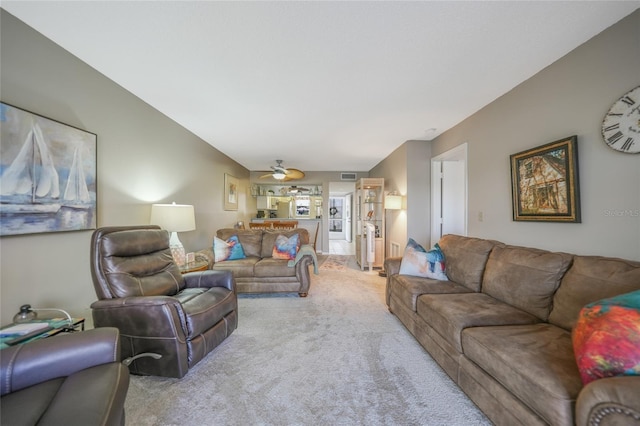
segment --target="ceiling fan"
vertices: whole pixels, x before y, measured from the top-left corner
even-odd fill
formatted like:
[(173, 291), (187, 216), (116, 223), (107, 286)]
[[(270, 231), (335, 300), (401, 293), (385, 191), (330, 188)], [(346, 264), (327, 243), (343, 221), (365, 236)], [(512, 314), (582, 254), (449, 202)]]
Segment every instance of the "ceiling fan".
[(300, 179), (304, 178), (305, 174), (301, 171), (297, 169), (289, 168), (285, 168), (282, 164), (283, 160), (275, 160), (277, 164), (275, 166), (271, 166), (272, 172), (259, 177), (261, 179), (271, 177), (279, 181), (288, 181), (293, 180)]
[(307, 192), (311, 191), (307, 188), (299, 187), (297, 186), (293, 185), (288, 188), (287, 187), (287, 192), (290, 193), (294, 194)]

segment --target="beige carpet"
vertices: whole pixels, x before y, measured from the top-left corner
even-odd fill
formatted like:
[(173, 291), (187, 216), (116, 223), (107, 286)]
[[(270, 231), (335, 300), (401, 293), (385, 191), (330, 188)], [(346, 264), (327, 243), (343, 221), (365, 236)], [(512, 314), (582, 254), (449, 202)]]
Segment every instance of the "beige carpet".
[(375, 272), (359, 271), (352, 255), (345, 270), (324, 270), (313, 276), (309, 295), (306, 299), (293, 295), (239, 296), (239, 327), (231, 336), (197, 365), (182, 380), (154, 377), (133, 376), (126, 403), (127, 425), (378, 425), (490, 425), (489, 421), (446, 375), (388, 310), (384, 302), (384, 280)]

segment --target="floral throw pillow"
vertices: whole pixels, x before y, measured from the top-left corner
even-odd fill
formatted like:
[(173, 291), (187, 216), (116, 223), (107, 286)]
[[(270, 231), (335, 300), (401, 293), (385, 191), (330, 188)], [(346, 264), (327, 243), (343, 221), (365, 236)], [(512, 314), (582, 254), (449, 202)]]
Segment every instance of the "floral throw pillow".
[(226, 241), (214, 236), (213, 249), (215, 262), (219, 262), (227, 260), (234, 260), (246, 258), (243, 248), (241, 244), (238, 239), (237, 235), (231, 236), (227, 241)]
[(640, 290), (594, 302), (583, 307), (579, 314), (578, 320), (572, 332), (572, 337), (574, 352), (582, 380), (585, 385), (594, 380), (607, 377), (626, 375), (640, 375)]
[(437, 243), (432, 250), (427, 251), (413, 239), (409, 238), (408, 242), (403, 255), (399, 272), (401, 274), (428, 278), (445, 281), (448, 280), (445, 271), (445, 260), (444, 255)]
[(275, 242), (272, 252), (272, 257), (275, 259), (294, 260), (297, 254), (299, 246), (299, 237), (297, 233), (288, 238), (283, 235), (278, 235)]

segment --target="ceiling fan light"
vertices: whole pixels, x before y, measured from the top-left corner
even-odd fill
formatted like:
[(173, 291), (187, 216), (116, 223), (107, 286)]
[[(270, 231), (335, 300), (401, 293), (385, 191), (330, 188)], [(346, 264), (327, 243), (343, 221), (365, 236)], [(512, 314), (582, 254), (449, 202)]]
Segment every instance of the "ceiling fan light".
[(280, 172), (277, 172), (273, 173), (272, 177), (277, 180), (282, 180), (287, 176), (284, 173)]

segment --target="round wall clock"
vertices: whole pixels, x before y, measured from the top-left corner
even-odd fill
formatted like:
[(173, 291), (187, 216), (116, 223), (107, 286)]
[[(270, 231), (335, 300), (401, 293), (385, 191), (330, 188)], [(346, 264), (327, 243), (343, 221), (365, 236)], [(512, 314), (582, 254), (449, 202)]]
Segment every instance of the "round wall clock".
[(621, 152), (635, 154), (640, 153), (640, 85), (625, 94), (613, 104), (607, 113), (604, 117), (602, 125), (602, 133), (605, 143), (611, 148)]

